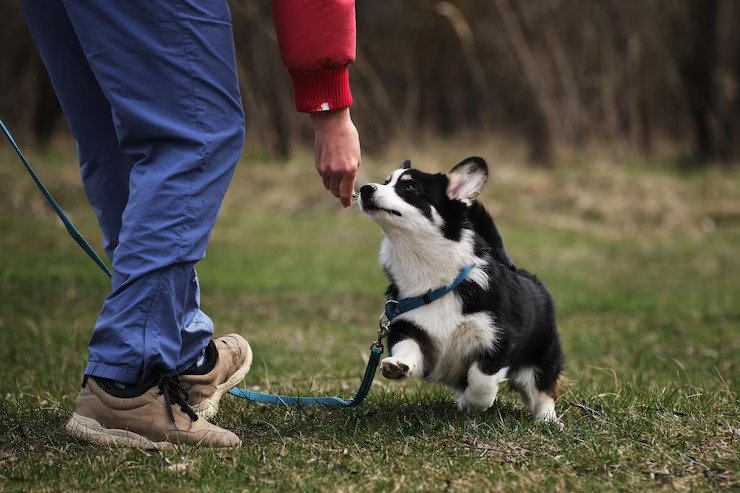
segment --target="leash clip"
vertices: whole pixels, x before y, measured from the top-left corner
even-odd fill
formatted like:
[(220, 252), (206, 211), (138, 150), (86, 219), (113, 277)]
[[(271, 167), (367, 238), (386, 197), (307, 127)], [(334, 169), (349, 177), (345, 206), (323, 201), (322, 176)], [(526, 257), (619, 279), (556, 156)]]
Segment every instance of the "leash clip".
[(379, 318), (379, 330), (378, 328), (379, 339), (385, 338), (388, 334), (392, 318), (394, 318), (396, 309), (400, 303), (396, 300), (387, 300), (384, 309)]
[(382, 314), (379, 321), (378, 334), (378, 340), (382, 340), (384, 338), (389, 334), (390, 330), (390, 322), (387, 318), (385, 314)]
[(395, 314), (396, 308), (399, 304), (397, 300), (388, 300), (385, 305), (385, 309), (381, 314), (379, 318), (378, 327), (378, 336), (377, 343), (380, 344), (383, 339), (388, 336), (390, 329), (391, 320)]

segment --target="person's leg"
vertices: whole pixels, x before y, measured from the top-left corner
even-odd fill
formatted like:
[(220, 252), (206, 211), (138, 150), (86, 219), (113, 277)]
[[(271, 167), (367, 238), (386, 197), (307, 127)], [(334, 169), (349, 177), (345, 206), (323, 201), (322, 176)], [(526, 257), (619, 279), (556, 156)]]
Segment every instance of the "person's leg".
[[(49, 74), (78, 145), (82, 178), (88, 197), (101, 225), (106, 253), (112, 260), (118, 243), (123, 211), (128, 202), (130, 172), (137, 158), (136, 153), (124, 153), (119, 145), (117, 130), (113, 123), (114, 111), (103, 93), (83, 51), (63, 5), (57, 1), (22, 1), (24, 15)], [(104, 332), (96, 331), (91, 344), (91, 361), (97, 362), (96, 356), (102, 354), (111, 356), (113, 368), (97, 364), (91, 374), (132, 383), (139, 369), (147, 368), (144, 352), (146, 339), (141, 332), (144, 323), (133, 327), (133, 339), (130, 327), (113, 327), (112, 317), (125, 324), (126, 315), (116, 317), (104, 308), (107, 323), (98, 323)], [(199, 297), (197, 279), (192, 265), (179, 266), (180, 290), (175, 294), (181, 301), (177, 325), (172, 324), (179, 335), (178, 342), (171, 347), (179, 352), (170, 356), (176, 369), (188, 366), (179, 353), (187, 360), (189, 354), (206, 344), (213, 328), (212, 322), (199, 308)], [(119, 329), (120, 333), (111, 335), (110, 331)], [(237, 100), (237, 112), (242, 113)], [(152, 353), (158, 349), (150, 346)], [(223, 195), (216, 190), (215, 196)], [(187, 350), (178, 351), (181, 346)], [(220, 10), (220, 15), (228, 11)], [(121, 344), (122, 339), (129, 343)]]
[[(171, 374), (188, 365), (183, 355), (191, 352), (197, 355), (208, 342), (213, 324), (199, 309), (199, 288), (193, 265), (198, 255), (181, 259), (170, 270), (147, 246), (141, 247), (142, 262), (152, 261), (155, 265), (141, 277), (116, 267), (131, 254), (118, 256), (124, 211), (129, 205), (129, 179), (134, 186), (138, 181), (130, 177), (134, 164), (148, 163), (147, 157), (154, 153), (160, 157), (169, 155), (156, 145), (142, 146), (144, 156), (127, 150), (120, 142), (122, 125), (90, 66), (63, 4), (56, 0), (24, 0), (21, 7), (78, 144), (82, 176), (87, 194), (103, 229), (106, 250), (114, 265), (113, 288), (130, 293), (147, 289), (148, 284), (136, 282), (154, 272), (167, 279), (175, 270), (180, 279), (162, 282), (144, 305), (134, 306), (140, 314), (120, 317), (121, 326), (111, 322), (103, 327), (102, 337), (96, 332), (91, 343), (91, 354), (106, 353), (109, 359), (93, 375), (103, 378), (86, 378), (66, 428), (70, 435), (105, 445), (152, 448), (167, 447), (174, 443), (237, 447), (240, 441), (236, 435), (197, 418), (188, 403), (217, 409), (218, 397), (246, 373), (251, 362), (251, 352), (245, 340), (237, 335), (226, 336), (210, 344), (218, 353), (207, 368), (193, 368), (181, 381), (196, 397), (192, 400), (175, 379), (161, 378), (156, 370)], [(212, 133), (212, 129), (198, 130), (204, 139), (197, 169), (189, 174), (188, 189), (181, 197), (208, 214), (204, 225), (206, 237), (212, 224), (219, 204), (239, 152), (243, 138), (241, 110), (237, 100), (235, 130)], [(173, 371), (150, 363), (151, 375), (144, 375), (146, 349), (157, 351), (147, 343), (152, 341), (171, 350), (162, 360), (172, 362)], [(146, 324), (157, 306), (174, 304), (178, 320), (171, 324), (172, 317), (154, 331)], [(177, 234), (182, 240), (179, 247), (187, 252), (188, 240), (205, 248), (205, 238), (188, 236), (188, 221), (203, 221), (198, 213), (183, 218)], [(161, 217), (153, 196), (150, 209), (129, 215), (129, 231)], [(162, 185), (170, 194), (179, 184), (153, 164), (147, 177)], [(215, 184), (215, 196), (203, 199), (199, 194), (210, 184)], [(183, 166), (175, 160), (172, 173), (188, 173), (187, 164)], [(230, 149), (231, 153), (207, 152), (210, 144)], [(210, 155), (227, 161), (209, 167), (206, 160)], [(139, 376), (138, 385), (122, 386), (113, 380), (132, 382)], [(171, 135), (173, 148), (180, 146), (178, 135)], [(129, 232), (127, 241), (146, 240)], [(135, 244), (127, 244), (126, 253), (137, 250)], [(173, 245), (160, 245), (158, 253)], [(168, 137), (163, 135), (161, 145), (167, 145)], [(167, 318), (154, 314), (153, 321)], [(151, 329), (147, 335), (141, 329)]]
[[(64, 3), (91, 68), (112, 108), (117, 137), (122, 151), (136, 161), (129, 178), (129, 200), (123, 213), (118, 245), (113, 255), (113, 290), (104, 303), (90, 345), (90, 358), (85, 374), (132, 382), (156, 372), (172, 376), (190, 367), (212, 336), (213, 324), (198, 308), (199, 296), (193, 265), (204, 256), (210, 233), (243, 146), (244, 124), (236, 74), (234, 50), (229, 11), (225, 0), (205, 2), (167, 1), (87, 2), (70, 0)], [(137, 359), (142, 347), (145, 354)]]
[(210, 233), (243, 145), (244, 123), (236, 75), (233, 39), (226, 0), (204, 2), (135, 0), (123, 2), (63, 1), (90, 66), (110, 105), (120, 149), (135, 162), (130, 174), (128, 202), (123, 213), (118, 244), (113, 254), (113, 290), (104, 303), (90, 345), (90, 358), (85, 374), (132, 383), (155, 373), (174, 375), (190, 367), (212, 336), (212, 322), (198, 310), (198, 292), (193, 265), (204, 256)]
[(101, 90), (88, 64), (63, 5), (57, 0), (22, 0), (21, 5), (26, 21), (40, 55), (46, 67), (68, 123), (77, 142), (81, 174), (86, 194), (102, 228), (105, 251), (111, 260), (118, 241), (122, 214), (128, 200), (128, 179), (134, 160), (121, 151), (113, 124), (110, 105)]

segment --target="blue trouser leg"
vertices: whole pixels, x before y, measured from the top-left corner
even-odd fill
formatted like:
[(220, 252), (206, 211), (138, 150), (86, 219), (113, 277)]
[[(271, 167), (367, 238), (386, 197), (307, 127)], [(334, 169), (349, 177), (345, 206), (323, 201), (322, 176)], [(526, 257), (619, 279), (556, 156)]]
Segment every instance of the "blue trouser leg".
[[(202, 258), (221, 203), (243, 145), (243, 117), (237, 83), (230, 17), (225, 0), (202, 2), (128, 0), (124, 2), (64, 1), (64, 6), (90, 70), (110, 108), (111, 119), (119, 150), (133, 163), (128, 174), (128, 197), (121, 215), (117, 242), (112, 251), (113, 274), (111, 294), (106, 298), (90, 343), (90, 355), (85, 374), (129, 382), (145, 378), (153, 373), (173, 375), (190, 366), (212, 335), (212, 322), (199, 309), (199, 293), (194, 264)], [(84, 111), (84, 107), (63, 103), (76, 97), (61, 93), (54, 82), (66, 112)], [(64, 69), (54, 73), (41, 49), (53, 80), (71, 76)], [(81, 149), (88, 136), (76, 133)], [(45, 36), (33, 34), (37, 42)], [(101, 222), (108, 222), (102, 213)]]
[(81, 174), (86, 193), (101, 226), (105, 250), (110, 260), (117, 245), (123, 211), (128, 201), (128, 178), (135, 160), (123, 153), (119, 147), (108, 101), (103, 94), (90, 68), (62, 3), (57, 0), (23, 0), (21, 4), (27, 24), (32, 34), (38, 50), (45, 64), (65, 115), (78, 145)]

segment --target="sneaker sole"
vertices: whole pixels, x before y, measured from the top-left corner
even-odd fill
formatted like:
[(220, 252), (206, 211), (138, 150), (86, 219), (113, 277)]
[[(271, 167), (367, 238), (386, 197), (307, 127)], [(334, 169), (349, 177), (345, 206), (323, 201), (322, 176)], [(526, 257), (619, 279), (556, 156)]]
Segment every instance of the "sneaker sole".
[(224, 394), (233, 388), (242, 381), (251, 368), (253, 356), (250, 344), (245, 341), (247, 345), (247, 356), (243, 365), (225, 382), (217, 387), (213, 395), (209, 398), (191, 407), (197, 415), (202, 418), (208, 420), (217, 414), (219, 407), (219, 403)]
[(176, 446), (169, 442), (154, 442), (142, 436), (127, 430), (106, 428), (101, 425), (96, 420), (73, 413), (65, 427), (68, 434), (80, 440), (97, 444), (108, 447), (165, 450)]

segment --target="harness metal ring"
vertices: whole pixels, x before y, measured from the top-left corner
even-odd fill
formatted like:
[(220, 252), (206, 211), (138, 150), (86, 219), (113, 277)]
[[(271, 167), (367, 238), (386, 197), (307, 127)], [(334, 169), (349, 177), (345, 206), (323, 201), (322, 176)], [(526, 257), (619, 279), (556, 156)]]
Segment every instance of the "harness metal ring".
[(373, 341), (371, 345), (371, 349), (375, 348), (379, 350), (381, 354), (382, 354), (384, 350), (384, 346), (380, 340), (381, 339), (374, 341)]
[(397, 300), (389, 299), (391, 300), (387, 300), (385, 304), (386, 310), (387, 310), (389, 304), (395, 304), (397, 308), (399, 304), (399, 301)]

